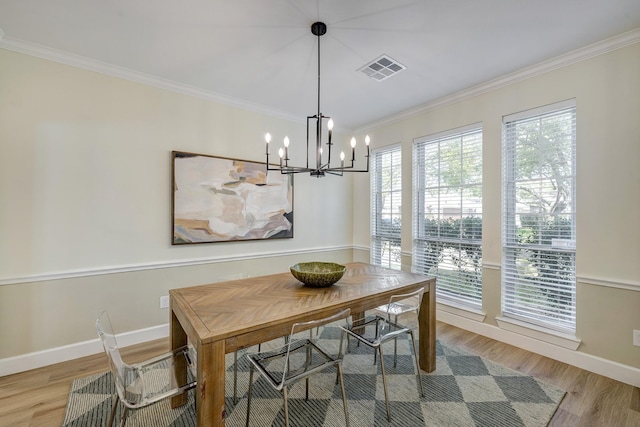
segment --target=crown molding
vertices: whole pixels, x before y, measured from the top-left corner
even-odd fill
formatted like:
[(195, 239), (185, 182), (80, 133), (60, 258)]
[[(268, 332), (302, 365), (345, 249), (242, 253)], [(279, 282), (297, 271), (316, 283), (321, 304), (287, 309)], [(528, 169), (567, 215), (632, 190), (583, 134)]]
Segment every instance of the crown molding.
[(38, 44), (10, 37), (6, 37), (0, 28), (0, 48), (83, 69), (123, 79), (161, 89), (177, 93), (223, 104), (278, 118), (300, 123), (307, 123), (302, 118), (274, 110), (267, 107), (192, 86), (179, 83), (163, 78), (110, 64), (86, 57), (51, 48)]
[[(0, 48), (107, 75), (186, 95), (235, 107), (298, 123), (305, 122), (301, 118), (284, 112), (276, 111), (267, 107), (155, 76), (51, 48), (6, 36), (0, 27)], [(564, 54), (543, 62), (480, 84), (411, 109), (359, 127), (353, 132), (362, 132), (366, 129), (375, 128), (417, 115), (433, 109), (457, 102), (465, 98), (476, 96), (539, 75), (619, 49), (640, 42), (640, 27), (624, 33)], [(349, 129), (336, 129), (335, 130), (348, 133)]]
[(640, 42), (640, 27), (615, 36), (592, 44), (542, 62), (482, 83), (422, 105), (387, 117), (360, 127), (355, 132), (369, 131), (373, 128), (384, 126), (438, 108), (458, 102), (464, 99), (473, 97), (559, 69), (570, 65), (590, 59), (633, 44)]

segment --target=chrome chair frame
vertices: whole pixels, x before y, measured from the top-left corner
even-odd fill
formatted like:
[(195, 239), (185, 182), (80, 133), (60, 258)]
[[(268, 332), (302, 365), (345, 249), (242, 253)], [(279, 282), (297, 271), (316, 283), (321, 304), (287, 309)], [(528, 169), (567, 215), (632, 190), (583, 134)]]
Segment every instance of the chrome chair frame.
[[(246, 427), (249, 426), (254, 370), (258, 371), (274, 389), (281, 392), (283, 399), (285, 422), (285, 426), (289, 427), (288, 394), (289, 386), (301, 380), (305, 379), (305, 400), (309, 399), (309, 377), (328, 368), (335, 366), (337, 370), (336, 383), (340, 383), (343, 400), (343, 407), (347, 427), (349, 426), (349, 417), (342, 369), (344, 332), (342, 330), (338, 355), (331, 355), (327, 350), (320, 347), (311, 337), (303, 339), (294, 335), (305, 330), (315, 328), (344, 319), (346, 325), (346, 320), (350, 314), (350, 310), (346, 309), (328, 317), (306, 322), (295, 323), (292, 327), (286, 345), (276, 350), (259, 353), (247, 354), (250, 364), (249, 387), (247, 405)], [(277, 360), (283, 360), (282, 373), (269, 371), (269, 364)], [(303, 351), (304, 363), (293, 367), (291, 357)]]
[[(397, 322), (397, 315), (413, 312), (418, 315), (420, 306), (420, 302), (424, 293), (424, 288), (405, 294), (391, 295), (389, 303), (376, 309), (385, 308), (385, 316), (377, 315), (353, 320), (351, 325), (343, 329), (347, 334), (347, 342), (352, 336), (358, 341), (374, 349), (374, 363), (376, 363), (376, 356), (379, 352), (387, 416), (387, 420), (391, 421), (389, 398), (382, 345), (390, 340), (394, 340), (394, 367), (397, 366), (397, 338), (403, 334), (408, 334), (411, 338), (417, 375), (417, 380), (421, 394), (424, 398), (424, 392), (418, 358), (418, 354), (413, 331), (415, 327), (404, 326)], [(367, 327), (375, 326), (374, 335), (367, 335)], [(418, 304), (410, 304), (403, 301), (417, 298)], [(402, 313), (396, 313), (401, 307)], [(390, 319), (394, 314), (394, 322)]]

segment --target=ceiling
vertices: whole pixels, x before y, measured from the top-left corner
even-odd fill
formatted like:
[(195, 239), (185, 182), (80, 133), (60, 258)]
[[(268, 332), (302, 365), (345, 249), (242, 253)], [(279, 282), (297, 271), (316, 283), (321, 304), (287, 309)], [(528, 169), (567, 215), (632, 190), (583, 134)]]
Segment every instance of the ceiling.
[[(0, 5), (0, 46), (83, 64), (125, 76), (143, 76), (222, 101), (262, 110), (287, 117), (302, 119), (317, 112), (317, 39), (309, 29), (314, 21), (327, 23), (327, 34), (321, 37), (321, 113), (333, 117), (339, 129), (357, 129), (388, 116), (399, 113), (583, 47), (640, 27), (640, 0), (630, 0), (234, 0), (1, 0)], [(406, 66), (405, 70), (383, 81), (377, 81), (357, 70), (384, 54)]]

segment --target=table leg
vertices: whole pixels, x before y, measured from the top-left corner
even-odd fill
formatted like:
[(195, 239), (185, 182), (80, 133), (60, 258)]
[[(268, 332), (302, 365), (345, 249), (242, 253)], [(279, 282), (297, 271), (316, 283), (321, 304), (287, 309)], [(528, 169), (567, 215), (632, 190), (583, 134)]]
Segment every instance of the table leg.
[[(170, 328), (170, 338), (172, 351), (186, 345), (187, 345), (187, 336), (182, 326), (171, 309)], [(175, 371), (172, 380), (177, 383), (171, 385), (174, 387), (185, 384), (187, 381), (187, 370), (188, 368), (186, 362), (183, 358), (178, 358), (177, 362), (174, 366)], [(186, 404), (188, 397), (186, 392), (182, 394), (171, 398), (171, 407), (174, 408)]]
[(418, 322), (419, 322), (419, 350), (420, 358), (419, 362), (420, 368), (426, 372), (434, 372), (436, 365), (436, 307), (435, 300), (436, 289), (435, 280), (431, 280), (425, 290), (425, 294), (422, 299)]
[(197, 351), (197, 374), (196, 399), (196, 425), (202, 427), (223, 427), (225, 423), (225, 341), (215, 341), (210, 343), (199, 345)]

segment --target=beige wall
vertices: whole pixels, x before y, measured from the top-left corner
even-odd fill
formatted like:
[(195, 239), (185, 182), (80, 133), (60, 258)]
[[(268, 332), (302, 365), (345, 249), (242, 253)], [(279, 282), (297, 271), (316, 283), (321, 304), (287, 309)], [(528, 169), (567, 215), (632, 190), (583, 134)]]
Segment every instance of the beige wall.
[[(486, 266), (483, 275), (485, 324), (495, 325), (495, 317), (500, 315), (501, 213), (501, 126), (503, 116), (575, 97), (577, 109), (577, 335), (583, 342), (577, 351), (634, 367), (640, 368), (640, 347), (632, 347), (632, 329), (640, 329), (640, 166), (640, 43), (636, 44), (475, 96), (423, 111), (410, 117), (399, 119), (369, 130), (375, 148), (400, 142), (403, 150), (403, 231), (402, 249), (406, 254), (411, 252), (411, 169), (412, 143), (415, 138), (475, 123), (483, 123), (483, 259)], [(354, 221), (354, 244), (359, 247), (369, 245), (369, 223)], [(353, 219), (368, 217), (369, 195), (357, 193)], [(355, 187), (367, 185), (364, 178), (358, 177)]]
[[(343, 262), (352, 261), (352, 186), (350, 177), (317, 179), (303, 174), (294, 177), (294, 239), (171, 247), (171, 150), (176, 150), (263, 161), (265, 131), (269, 130), (279, 141), (286, 134), (292, 139), (292, 157), (303, 152), (306, 125), (185, 95), (0, 49), (0, 359), (53, 348), (96, 338), (93, 322), (102, 307), (114, 312), (114, 321), (130, 331), (169, 322), (167, 309), (159, 309), (159, 298), (171, 288), (220, 280), (240, 273), (251, 275), (279, 271), (300, 260), (321, 259)], [(333, 142), (348, 144), (348, 139), (338, 132)]]
[(168, 323), (169, 315), (168, 309), (159, 309), (159, 299), (171, 289), (220, 281), (240, 279), (245, 276), (256, 276), (287, 271), (289, 266), (297, 262), (316, 261), (351, 262), (351, 248), (332, 251), (275, 255), (263, 254), (261, 257), (181, 267), (158, 268), (146, 270), (6, 285), (0, 287), (0, 359), (71, 345), (98, 338), (94, 326), (97, 315), (103, 310), (108, 310), (117, 333), (141, 330)]
[[(138, 330), (167, 322), (168, 312), (158, 307), (158, 298), (172, 288), (228, 278), (282, 271), (298, 260), (368, 261), (369, 231), (369, 176), (317, 179), (295, 176), (295, 239), (176, 247), (170, 246), (170, 150), (180, 150), (261, 161), (265, 130), (303, 140), (304, 125), (0, 49), (0, 360), (95, 339), (93, 320), (102, 307), (113, 312), (117, 329)], [(597, 57), (370, 129), (374, 148), (401, 142), (403, 151), (403, 223), (411, 224), (411, 151), (414, 138), (481, 121), (484, 132), (484, 262), (494, 269), (484, 268), (485, 324), (493, 325), (500, 310), (501, 216), (501, 116), (570, 98), (576, 98), (578, 143), (577, 229), (578, 337), (583, 341), (578, 351), (640, 369), (640, 348), (631, 346), (631, 330), (640, 328), (640, 156), (640, 44), (635, 44)], [(410, 266), (411, 229), (403, 228), (403, 265)]]

